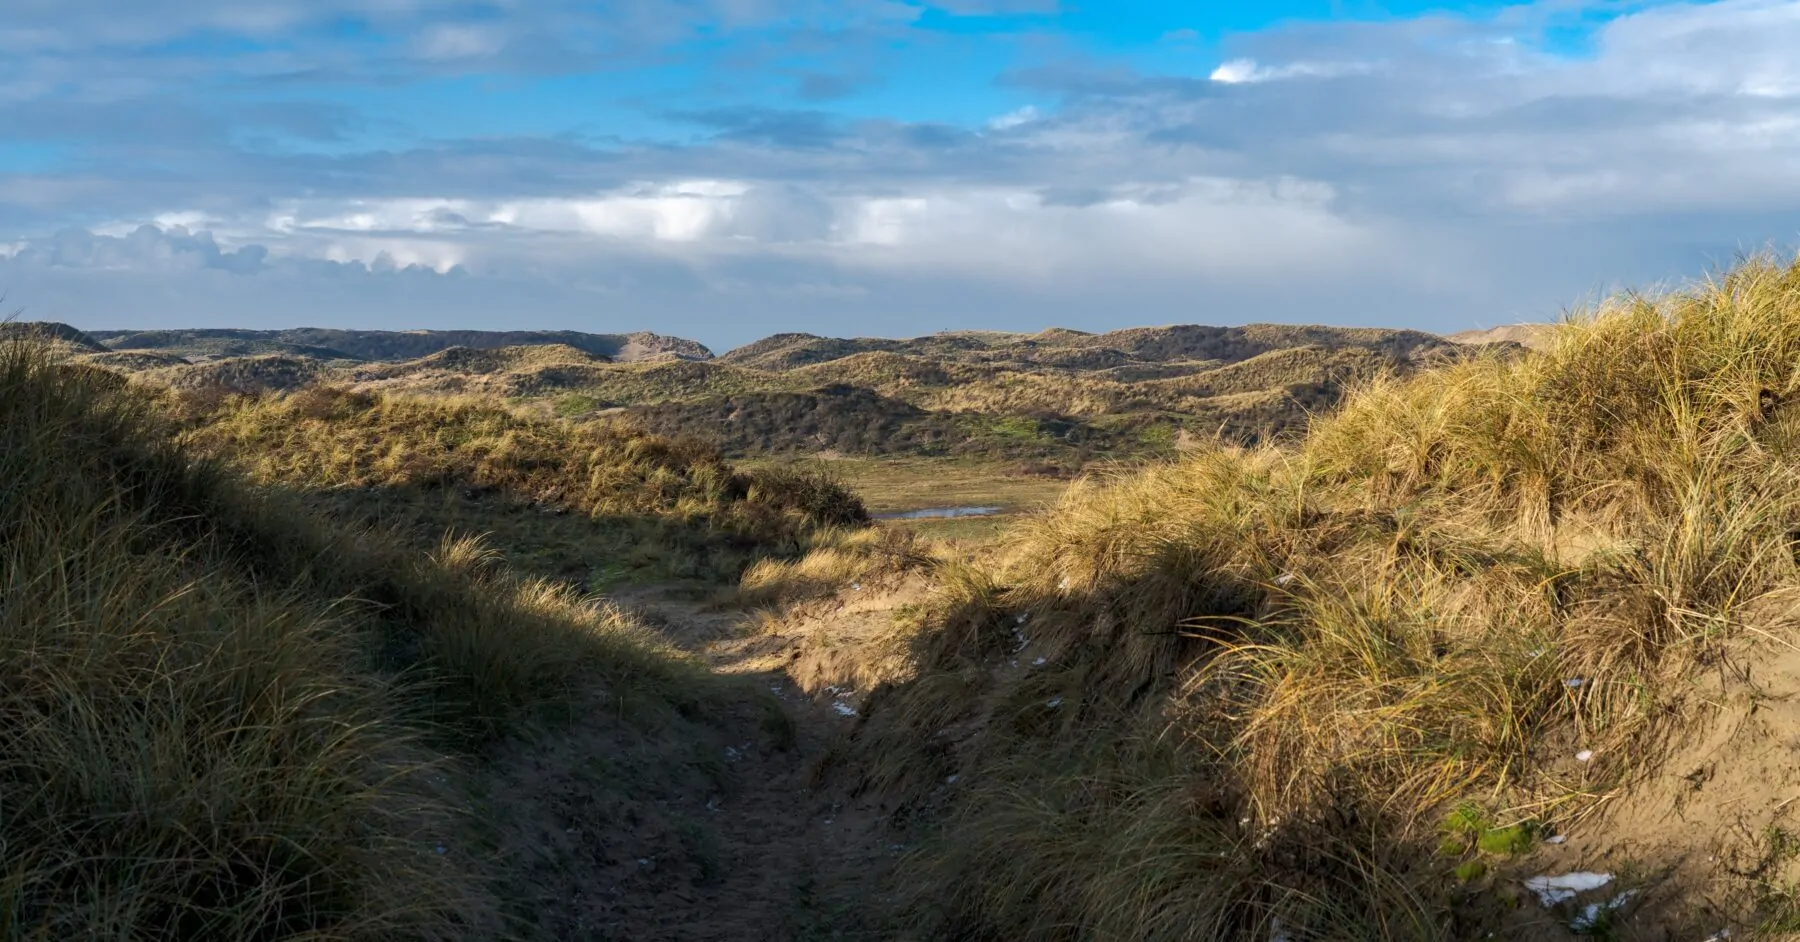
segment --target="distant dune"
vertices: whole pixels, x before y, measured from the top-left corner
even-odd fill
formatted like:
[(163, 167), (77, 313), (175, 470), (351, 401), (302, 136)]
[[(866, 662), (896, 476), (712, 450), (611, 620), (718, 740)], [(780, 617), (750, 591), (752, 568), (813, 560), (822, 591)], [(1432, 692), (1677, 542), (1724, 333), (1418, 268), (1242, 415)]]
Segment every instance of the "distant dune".
[(266, 354), (298, 354), (321, 358), (372, 361), (417, 359), (455, 347), (486, 349), (514, 346), (558, 344), (621, 362), (669, 358), (699, 360), (712, 359), (712, 351), (694, 341), (644, 332), (625, 334), (594, 334), (572, 331), (495, 331), (445, 330), (395, 331), (302, 328), (282, 330), (200, 329), (139, 331), (125, 330), (92, 331), (88, 335), (113, 350), (152, 350), (184, 356), (240, 356)]
[(1458, 344), (1475, 344), (1505, 342), (1513, 342), (1534, 350), (1542, 350), (1547, 343), (1548, 336), (1554, 325), (1522, 323), (1486, 329), (1468, 330), (1449, 335), (1445, 339)]
[(1419, 349), (1443, 345), (1444, 339), (1418, 331), (1309, 325), (1254, 324), (1237, 327), (1186, 325), (1126, 328), (1097, 335), (1055, 327), (1036, 334), (989, 332), (948, 332), (907, 339), (877, 338), (830, 338), (801, 333), (778, 334), (728, 352), (719, 359), (736, 365), (768, 370), (786, 370), (872, 352), (887, 352), (955, 362), (1040, 367), (1081, 371), (1188, 361), (1239, 362), (1271, 351), (1309, 345), (1376, 349), (1394, 356), (1406, 356)]
[(1303, 325), (1133, 327), (1099, 334), (1054, 327), (1034, 334), (953, 330), (914, 338), (832, 338), (803, 333), (776, 334), (718, 356), (697, 342), (650, 333), (592, 334), (568, 331), (405, 331), (213, 329), (81, 332), (58, 323), (11, 328), (59, 338), (68, 354), (155, 385), (254, 394), (330, 385), (391, 395), (486, 397), (574, 418), (616, 413), (654, 431), (706, 438), (734, 455), (815, 453), (824, 450), (870, 454), (983, 455), (1081, 465), (1091, 460), (1168, 452), (1177, 440), (1222, 439), (1243, 444), (1293, 436), (1360, 379), (1389, 371), (1405, 373), (1455, 357), (1470, 348), (1419, 331)]

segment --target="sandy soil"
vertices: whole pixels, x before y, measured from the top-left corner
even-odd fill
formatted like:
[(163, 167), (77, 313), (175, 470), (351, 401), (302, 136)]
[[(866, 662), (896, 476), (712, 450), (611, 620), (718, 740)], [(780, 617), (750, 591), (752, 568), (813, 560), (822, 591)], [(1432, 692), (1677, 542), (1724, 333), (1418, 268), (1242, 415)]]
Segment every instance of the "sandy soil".
[[(1800, 911), (1791, 925), (1770, 924), (1768, 897), (1800, 885), (1800, 651), (1771, 637), (1721, 663), (1689, 692), (1688, 714), (1699, 720), (1670, 731), (1665, 755), (1653, 757), (1653, 769), (1584, 820), (1573, 822), (1560, 838), (1507, 867), (1501, 879), (1518, 901), (1506, 938), (1541, 940), (1583, 937), (1651, 942), (1724, 942), (1728, 939), (1800, 938)], [(1610, 877), (1606, 885), (1545, 908), (1522, 881), (1534, 876), (1558, 876), (1589, 872)], [(1586, 916), (1600, 913), (1600, 925), (1591, 925)]]
[[(499, 758), (487, 791), (495, 843), (529, 876), (531, 937), (544, 939), (730, 942), (890, 939), (896, 933), (883, 923), (882, 876), (905, 849), (887, 833), (887, 809), (820, 784), (814, 771), (859, 719), (857, 693), (831, 684), (799, 639), (752, 632), (744, 615), (643, 592), (616, 601), (641, 611), (647, 624), (756, 692), (718, 715), (668, 736), (621, 731), (618, 724), (573, 724), (535, 740), (510, 744)], [(875, 620), (863, 611), (845, 622), (852, 627)], [(590, 708), (609, 709), (606, 697), (597, 691)]]

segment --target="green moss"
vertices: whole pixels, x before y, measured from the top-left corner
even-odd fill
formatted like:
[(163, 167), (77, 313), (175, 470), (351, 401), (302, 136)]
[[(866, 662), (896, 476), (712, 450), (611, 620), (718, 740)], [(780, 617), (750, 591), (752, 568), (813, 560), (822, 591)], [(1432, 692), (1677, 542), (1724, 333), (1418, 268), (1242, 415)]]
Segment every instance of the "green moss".
[(1472, 803), (1464, 803), (1451, 812), (1440, 827), (1440, 831), (1446, 835), (1462, 837), (1478, 834), (1491, 826), (1492, 822), (1480, 807)]
[(1479, 849), (1485, 853), (1500, 855), (1513, 855), (1529, 851), (1535, 841), (1537, 828), (1531, 823), (1526, 822), (1502, 828), (1492, 828), (1484, 830), (1477, 841)]
[(1474, 803), (1464, 803), (1448, 814), (1440, 828), (1443, 839), (1440, 844), (1439, 852), (1449, 856), (1457, 856), (1468, 851), (1471, 841), (1483, 854), (1510, 855), (1528, 851), (1535, 841), (1539, 828), (1534, 822), (1524, 822), (1504, 827), (1496, 827), (1490, 816)]

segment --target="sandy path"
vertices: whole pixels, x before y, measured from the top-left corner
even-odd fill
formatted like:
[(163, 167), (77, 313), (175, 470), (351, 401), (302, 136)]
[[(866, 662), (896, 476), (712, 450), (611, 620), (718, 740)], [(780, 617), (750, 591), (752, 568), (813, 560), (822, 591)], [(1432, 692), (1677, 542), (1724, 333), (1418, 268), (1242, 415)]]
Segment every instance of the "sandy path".
[(642, 612), (647, 623), (677, 645), (773, 698), (747, 698), (728, 713), (667, 736), (637, 735), (575, 723), (569, 728), (514, 747), (498, 761), (491, 791), (500, 846), (522, 863), (537, 901), (528, 916), (535, 938), (659, 942), (797, 942), (894, 938), (872, 924), (880, 878), (900, 852), (886, 835), (881, 813), (814, 782), (815, 765), (856, 722), (835, 700), (807, 698), (770, 657), (749, 664), (740, 651), (740, 617), (649, 594), (617, 600)]

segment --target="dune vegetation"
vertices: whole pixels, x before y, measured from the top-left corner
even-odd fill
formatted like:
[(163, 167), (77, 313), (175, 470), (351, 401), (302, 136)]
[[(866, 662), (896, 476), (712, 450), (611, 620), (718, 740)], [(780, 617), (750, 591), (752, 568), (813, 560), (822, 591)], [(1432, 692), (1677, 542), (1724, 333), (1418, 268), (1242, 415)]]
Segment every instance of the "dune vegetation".
[(611, 422), (577, 423), (524, 416), (486, 399), (384, 395), (315, 386), (286, 395), (164, 394), (167, 412), (185, 417), (181, 440), (193, 450), (234, 465), (259, 483), (284, 487), (310, 499), (314, 506), (364, 522), (402, 528), (430, 546), (446, 532), (489, 534), (518, 563), (583, 582), (680, 579), (730, 583), (757, 555), (796, 552), (815, 529), (864, 523), (868, 516), (859, 501), (818, 469), (763, 468), (745, 472), (726, 463), (715, 448), (691, 439), (664, 438)]
[(648, 334), (598, 335), (569, 332), (256, 330), (82, 331), (55, 324), (34, 327), (82, 362), (130, 374), (147, 385), (251, 394), (333, 386), (386, 395), (497, 399), (542, 416), (579, 419), (622, 416), (658, 432), (708, 439), (735, 458), (803, 458), (822, 453), (946, 458), (977, 453), (999, 461), (1048, 460), (1077, 465), (1112, 457), (1166, 457), (1190, 437), (1246, 443), (1292, 438), (1312, 413), (1331, 407), (1349, 385), (1380, 371), (1414, 369), (1459, 348), (1448, 340), (1410, 331), (1272, 325), (1135, 328), (1102, 334), (1056, 329), (1033, 334), (950, 332), (909, 339), (833, 338), (783, 333), (716, 357), (698, 343)]
[[(910, 616), (911, 668), (871, 699), (841, 772), (937, 823), (900, 873), (927, 937), (973, 939), (1452, 939), (1543, 923), (1536, 901), (1520, 902), (1518, 859), (1619, 809), (1738, 693), (1755, 707), (1748, 666), (1790, 649), (1800, 585), (1795, 538), (1800, 519), (1800, 267), (1758, 258), (1693, 289), (1658, 297), (1624, 297), (1554, 329), (1537, 355), (1478, 355), (1425, 372), (1369, 382), (1292, 447), (1206, 448), (1174, 462), (1076, 485), (1059, 504), (1017, 525), (997, 562), (941, 566), (936, 593)], [(1713, 933), (1709, 919), (1779, 928), (1796, 911), (1774, 855), (1755, 871), (1759, 890), (1706, 910), (1659, 909), (1652, 927)], [(1773, 798), (1739, 807), (1750, 831), (1783, 834)], [(1644, 878), (1637, 888), (1665, 901), (1703, 889)], [(1688, 817), (1693, 848), (1720, 822)]]
[[(1008, 488), (927, 458), (733, 464), (723, 449), (612, 415), (314, 382), (286, 391), (121, 381), (70, 335), (0, 347), (0, 539), (5, 555), (0, 824), (0, 937), (462, 938), (683, 936), (682, 905), (704, 910), (713, 936), (991, 940), (1391, 940), (1744, 937), (1800, 929), (1800, 638), (1800, 265), (1758, 258), (1667, 295), (1620, 297), (1516, 343), (1445, 347), (1406, 334), (1225, 331), (941, 335), (907, 346), (778, 336), (717, 363), (601, 364), (580, 349), (443, 351), (434, 362), (497, 372), (569, 365), (696, 382), (705, 395), (647, 405), (674, 432), (706, 420), (747, 441), (791, 424), (823, 446), (937, 431), (969, 441), (1054, 437), (1067, 418), (982, 411), (1036, 382), (1060, 397), (1115, 394), (1101, 370), (1148, 369), (1129, 389), (1193, 418), (1222, 403), (1267, 413), (1274, 437), (1194, 437), (1165, 460), (1095, 466), (1065, 488), (1065, 466), (1011, 459)], [(846, 465), (884, 510), (918, 490), (1022, 512), (993, 545), (935, 541), (907, 525), (872, 525), (865, 503), (824, 468)], [(1084, 362), (1090, 374), (999, 379), (958, 408), (946, 392), (1002, 354)], [(656, 613), (669, 633), (586, 592), (692, 590)], [(1539, 902), (1527, 877), (1605, 868), (1605, 889)], [(1130, 414), (1101, 410), (1080, 425), (1094, 446), (1151, 434)], [(727, 762), (750, 762), (749, 799), (720, 816)], [(772, 365), (813, 378), (781, 389), (726, 390)], [(871, 402), (891, 423), (851, 422), (819, 402)], [(1275, 412), (1311, 394), (1315, 415)]]
[[(0, 644), (0, 938), (447, 939), (559, 936), (507, 846), (511, 806), (489, 807), (483, 771), (509, 741), (571, 723), (639, 756), (631, 774), (588, 783), (589, 800), (642, 830), (659, 819), (660, 797), (698, 772), (693, 752), (722, 749), (712, 722), (750, 694), (721, 684), (617, 610), (556, 581), (520, 577), (478, 540), (441, 534), (428, 553), (371, 529), (321, 519), (288, 482), (544, 485), (554, 473), (571, 478), (560, 499), (599, 509), (596, 477), (618, 449), (636, 463), (631, 509), (652, 511), (697, 502), (745, 527), (797, 510), (700, 454), (681, 467), (666, 442), (566, 435), (572, 464), (549, 464), (531, 428), (462, 406), (436, 406), (440, 442), (406, 439), (409, 405), (332, 396), (226, 400), (204, 424), (100, 370), (61, 365), (38, 343), (0, 345), (0, 549), (4, 556)], [(330, 415), (337, 431), (303, 446), (306, 436)], [(251, 464), (261, 486), (226, 463)], [(264, 465), (232, 448), (256, 444)], [(734, 501), (756, 507), (732, 517)]]

